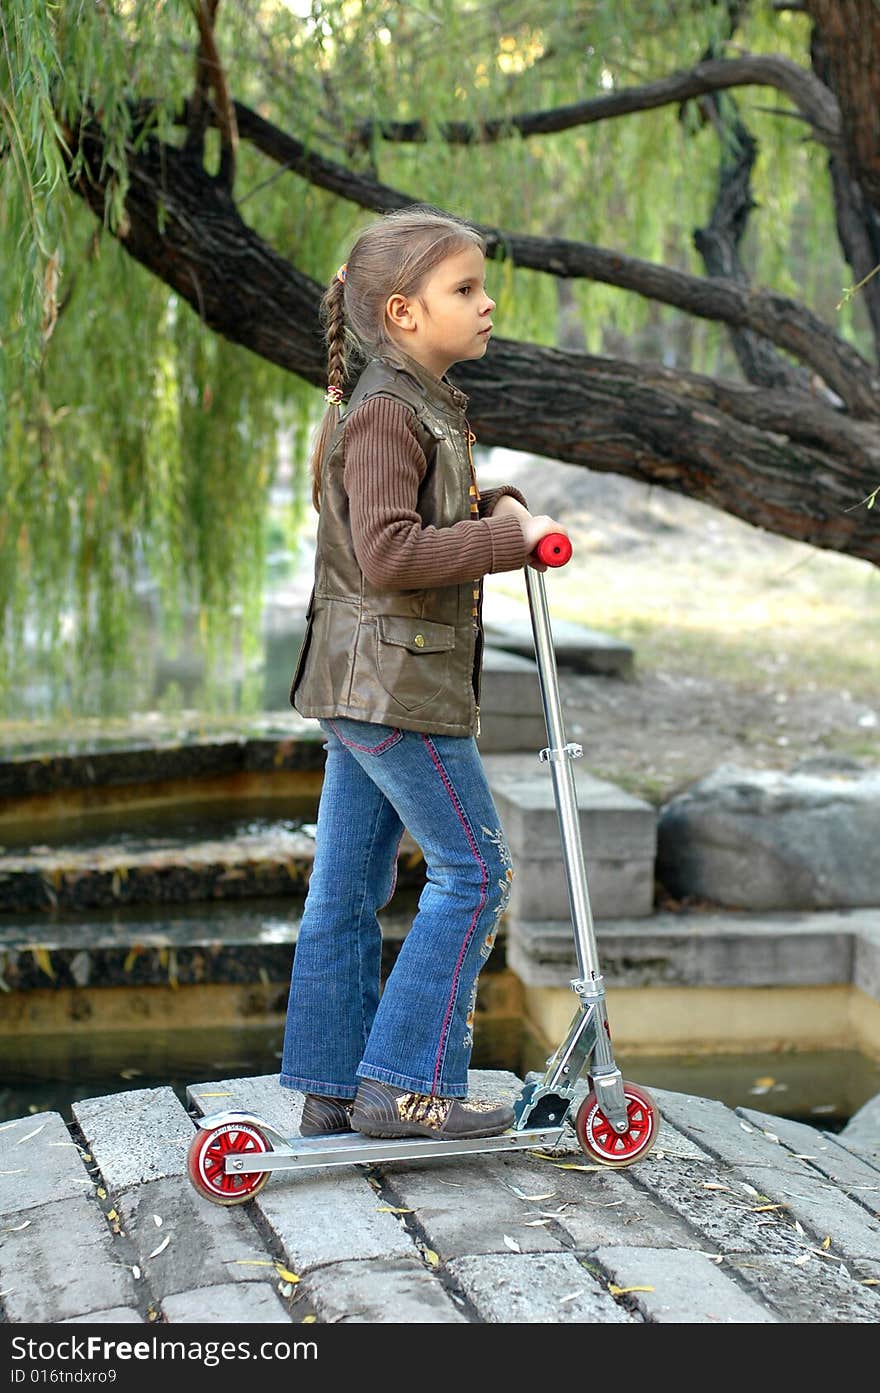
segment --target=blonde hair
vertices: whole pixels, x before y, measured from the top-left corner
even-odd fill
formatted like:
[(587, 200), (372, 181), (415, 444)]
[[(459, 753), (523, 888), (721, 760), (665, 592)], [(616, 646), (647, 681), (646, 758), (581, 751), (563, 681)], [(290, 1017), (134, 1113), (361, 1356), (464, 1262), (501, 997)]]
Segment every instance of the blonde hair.
[[(464, 220), (429, 205), (417, 205), (389, 212), (360, 232), (348, 255), (343, 278), (337, 273), (327, 288), (321, 302), (321, 316), (328, 353), (327, 380), (330, 393), (341, 399), (349, 368), (349, 355), (366, 360), (394, 344), (386, 329), (385, 306), (391, 295), (415, 296), (429, 273), (445, 258), (473, 244), (485, 254), (486, 244), (482, 236)], [(311, 462), (313, 506), (319, 511), (321, 472), (329, 441), (340, 418), (339, 404), (331, 401), (318, 427)]]

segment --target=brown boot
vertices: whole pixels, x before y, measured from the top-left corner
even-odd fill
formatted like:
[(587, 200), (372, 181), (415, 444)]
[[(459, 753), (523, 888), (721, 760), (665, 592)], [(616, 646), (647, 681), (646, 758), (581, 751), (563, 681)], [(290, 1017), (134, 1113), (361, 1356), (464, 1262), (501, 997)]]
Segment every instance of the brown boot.
[(499, 1135), (513, 1124), (515, 1115), (511, 1106), (486, 1103), (466, 1103), (457, 1099), (415, 1093), (370, 1079), (361, 1079), (351, 1114), (351, 1126), (367, 1136), (387, 1138), (424, 1136), (439, 1139), (455, 1140)]
[(306, 1094), (300, 1125), (300, 1133), (303, 1137), (332, 1133), (351, 1132), (350, 1113), (354, 1100), (313, 1094)]

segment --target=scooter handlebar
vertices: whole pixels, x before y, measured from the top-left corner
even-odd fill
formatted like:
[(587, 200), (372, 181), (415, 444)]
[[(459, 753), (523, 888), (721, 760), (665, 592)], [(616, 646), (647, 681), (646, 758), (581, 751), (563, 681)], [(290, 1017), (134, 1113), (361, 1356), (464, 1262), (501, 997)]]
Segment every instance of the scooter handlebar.
[(551, 533), (542, 537), (532, 553), (536, 559), (549, 567), (560, 567), (568, 562), (572, 554), (572, 545), (568, 537), (561, 533)]

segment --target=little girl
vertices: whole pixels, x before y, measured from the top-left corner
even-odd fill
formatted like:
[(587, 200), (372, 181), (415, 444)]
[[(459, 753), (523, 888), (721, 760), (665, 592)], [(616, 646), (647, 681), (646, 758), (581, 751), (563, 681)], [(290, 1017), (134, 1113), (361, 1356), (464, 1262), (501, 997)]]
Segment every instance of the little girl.
[[(370, 1136), (456, 1138), (495, 1136), (513, 1123), (512, 1108), (466, 1102), (478, 973), (490, 955), (514, 871), (477, 747), (482, 649), (482, 576), (542, 563), (529, 557), (543, 535), (565, 530), (551, 517), (530, 515), (521, 493), (510, 485), (480, 493), (474, 473), (466, 396), (444, 376), (452, 364), (486, 355), (495, 304), (485, 291), (485, 243), (467, 223), (427, 206), (387, 214), (360, 234), (321, 302), (328, 348), (328, 406), (313, 453), (313, 503), (319, 514), (314, 586), (289, 700), (303, 716), (317, 719), (327, 739), (313, 867), (295, 951), (279, 1082), (306, 1093), (301, 1125), (303, 1135), (357, 1130)], [(427, 877), (418, 910), (380, 997), (381, 930), (376, 916), (393, 895), (400, 840), (405, 828), (423, 851)], [(365, 363), (341, 414), (349, 345)]]

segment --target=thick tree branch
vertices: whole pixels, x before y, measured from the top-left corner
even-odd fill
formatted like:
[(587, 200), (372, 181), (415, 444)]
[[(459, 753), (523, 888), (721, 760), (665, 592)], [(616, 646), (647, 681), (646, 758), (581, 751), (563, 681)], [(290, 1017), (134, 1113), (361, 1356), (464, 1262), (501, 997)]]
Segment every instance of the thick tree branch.
[[(489, 256), (560, 277), (583, 278), (608, 283), (680, 309), (688, 314), (758, 333), (812, 368), (855, 415), (880, 417), (880, 373), (806, 307), (770, 290), (751, 291), (724, 281), (706, 279), (584, 243), (509, 234), (481, 224)], [(239, 135), (268, 157), (313, 183), (374, 212), (385, 212), (410, 205), (419, 200), (321, 157), (238, 101), (235, 105)]]
[[(751, 195), (751, 174), (757, 154), (757, 146), (735, 109), (735, 98), (722, 110), (716, 96), (705, 98), (703, 105), (719, 134), (722, 153), (718, 191), (708, 227), (696, 229), (693, 242), (702, 257), (709, 277), (731, 281), (748, 291), (749, 279), (739, 256), (739, 249), (754, 202)], [(745, 378), (756, 385), (805, 391), (811, 389), (810, 376), (804, 369), (786, 361), (767, 339), (751, 330), (731, 327), (730, 335), (735, 354)]]
[[(866, 309), (873, 330), (876, 360), (880, 363), (880, 277), (871, 274), (880, 262), (880, 211), (874, 208), (860, 185), (852, 176), (845, 153), (829, 153), (828, 162), (838, 236), (845, 257), (853, 273), (854, 282), (862, 285), (859, 295)], [(829, 86), (834, 81), (821, 31), (815, 25), (811, 38), (811, 60), (817, 76)]]
[[(789, 59), (775, 55), (748, 55), (735, 59), (715, 59), (702, 62), (691, 69), (648, 83), (556, 108), (475, 123), (455, 121), (440, 124), (439, 136), (450, 144), (492, 143), (516, 134), (525, 136), (555, 133), (599, 121), (679, 103), (720, 90), (749, 85), (770, 86), (785, 92), (810, 124), (817, 139), (832, 147), (839, 141), (841, 130), (840, 112), (834, 96), (815, 75)], [(423, 121), (397, 121), (373, 119), (358, 123), (348, 140), (351, 146), (369, 148), (376, 137), (395, 142), (425, 142), (431, 134)]]
[[(880, 563), (880, 533), (872, 514), (855, 506), (875, 488), (880, 466), (880, 442), (876, 428), (853, 421), (800, 393), (770, 393), (666, 369), (498, 340), (485, 360), (456, 369), (454, 375), (471, 397), (470, 419), (484, 444), (501, 445), (640, 479), (706, 501), (770, 531)], [(131, 179), (120, 240), (128, 252), (192, 305), (210, 328), (319, 386), (324, 382), (325, 354), (318, 318), (322, 288), (283, 260), (241, 221), (230, 194), (183, 153), (149, 138), (131, 159)], [(73, 186), (103, 222), (102, 142), (99, 130), (86, 127), (82, 135), (87, 171)]]
[(839, 109), (842, 113), (841, 134), (850, 175), (859, 185), (876, 212), (880, 214), (880, 69), (880, 7), (875, 0), (806, 0), (805, 7), (821, 34), (834, 92), (839, 100)]

